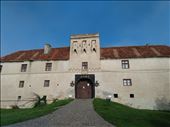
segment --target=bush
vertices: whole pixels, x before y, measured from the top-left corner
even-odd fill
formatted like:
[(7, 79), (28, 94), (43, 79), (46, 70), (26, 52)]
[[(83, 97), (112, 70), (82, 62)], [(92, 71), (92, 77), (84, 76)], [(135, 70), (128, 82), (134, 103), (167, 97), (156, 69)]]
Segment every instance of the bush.
[(47, 104), (46, 101), (47, 103), (46, 96), (43, 96), (41, 99), (40, 96), (37, 96), (36, 102), (34, 106), (34, 109), (36, 107), (43, 106)]

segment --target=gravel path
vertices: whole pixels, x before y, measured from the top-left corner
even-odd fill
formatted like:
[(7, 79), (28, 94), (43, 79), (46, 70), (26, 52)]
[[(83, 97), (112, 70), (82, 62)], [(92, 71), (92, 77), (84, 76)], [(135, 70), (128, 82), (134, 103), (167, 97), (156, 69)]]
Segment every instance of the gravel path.
[(92, 99), (77, 99), (72, 102), (66, 105), (50, 114), (34, 119), (19, 123), (7, 126), (4, 127), (115, 127), (107, 122), (96, 113), (93, 108)]

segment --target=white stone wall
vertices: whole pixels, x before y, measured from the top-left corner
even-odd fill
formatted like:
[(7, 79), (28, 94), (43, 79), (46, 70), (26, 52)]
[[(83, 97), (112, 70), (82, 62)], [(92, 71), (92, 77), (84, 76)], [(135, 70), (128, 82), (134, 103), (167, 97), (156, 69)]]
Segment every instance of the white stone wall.
[[(95, 74), (95, 79), (101, 84), (95, 88), (95, 97), (100, 97), (105, 98), (109, 95), (112, 95), (112, 100), (118, 102), (134, 107), (138, 108), (151, 109), (168, 109), (168, 103), (170, 103), (170, 67), (169, 58), (140, 58), (136, 59), (128, 59), (130, 64), (130, 69), (122, 69), (120, 59), (104, 60), (100, 60), (100, 65), (101, 70), (93, 70), (89, 71), (89, 74)], [(34, 98), (34, 92), (42, 97), (43, 95), (47, 95), (47, 99), (64, 98), (70, 95), (75, 96), (75, 88), (70, 86), (70, 82), (75, 80), (75, 74), (81, 74), (81, 71), (75, 70), (70, 70), (70, 61), (35, 61), (31, 62), (12, 62), (0, 63), (3, 65), (1, 75), (1, 107), (5, 108), (6, 107), (17, 104), (20, 105), (27, 103), (27, 100)], [(123, 86), (123, 78), (130, 78), (132, 81), (132, 86)], [(52, 71), (45, 71), (45, 64), (48, 62), (52, 62)], [(24, 63), (28, 64), (27, 72), (20, 72), (21, 66)], [(50, 87), (44, 87), (44, 80), (50, 80)], [(19, 81), (23, 80), (25, 81), (24, 88), (19, 88)], [(23, 101), (17, 101), (17, 96), (21, 96)], [(76, 68), (81, 68), (80, 61), (76, 61), (78, 67)], [(118, 94), (118, 98), (114, 98), (113, 96), (114, 92)], [(134, 94), (134, 98), (130, 98), (128, 94)]]
[[(169, 74), (170, 65), (169, 61), (170, 59), (166, 58), (143, 58), (141, 59), (129, 59), (130, 67), (129, 69), (122, 69), (121, 64), (121, 60), (102, 60), (101, 63), (102, 73), (100, 73), (96, 74), (96, 78), (98, 78), (101, 85), (100, 86), (101, 88), (97, 90), (98, 94), (97, 95), (101, 97), (105, 97), (109, 95), (112, 95), (112, 100), (138, 108), (155, 109), (162, 109), (162, 108), (170, 110), (170, 95), (169, 97), (170, 91), (170, 79), (169, 81), (170, 76)], [(132, 81), (132, 86), (123, 86), (123, 79), (131, 79)], [(118, 98), (114, 98), (112, 94), (117, 93), (119, 97)], [(130, 94), (134, 94), (134, 98), (130, 98)]]
[[(6, 107), (9, 105), (13, 105), (18, 104), (17, 97), (20, 96), (22, 97), (22, 102), (28, 102), (24, 100), (27, 100), (34, 99), (34, 93), (35, 93), (42, 97), (43, 95), (47, 95), (47, 99), (54, 99), (58, 98), (59, 99), (64, 98), (69, 96), (70, 94), (74, 96), (74, 88), (70, 86), (70, 82), (75, 80), (73, 79), (75, 78), (73, 74), (68, 72), (68, 61), (35, 61), (33, 62), (12, 62), (2, 63), (3, 69), (2, 67), (1, 80), (1, 98), (2, 104), (1, 102), (1, 107)], [(45, 64), (50, 62), (52, 62), (52, 71), (45, 71)], [(27, 64), (27, 71), (25, 72), (20, 72), (21, 68), (21, 64), (24, 64), (22, 63)], [(50, 86), (48, 87), (44, 87), (44, 80), (50, 80)], [(25, 81), (24, 86), (23, 88), (19, 88), (19, 82), (21, 81)]]
[[(79, 37), (74, 39), (74, 38), (70, 40), (70, 55), (69, 66), (69, 70), (73, 72), (75, 71), (79, 71), (80, 72), (82, 68), (82, 62), (88, 62), (88, 67), (89, 71), (95, 71), (100, 70), (100, 46), (99, 37), (96, 33), (96, 36), (92, 36), (92, 38), (89, 34), (89, 37), (83, 38)], [(85, 50), (87, 52), (84, 52), (84, 48)], [(92, 50), (95, 49), (95, 51)], [(76, 53), (75, 51), (76, 49)]]

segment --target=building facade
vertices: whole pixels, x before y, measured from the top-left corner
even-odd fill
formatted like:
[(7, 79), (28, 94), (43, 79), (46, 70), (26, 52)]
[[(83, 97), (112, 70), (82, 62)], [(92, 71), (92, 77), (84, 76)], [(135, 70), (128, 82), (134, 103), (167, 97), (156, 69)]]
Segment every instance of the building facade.
[(162, 45), (129, 46), (123, 47), (113, 47), (101, 48), (100, 45), (99, 34), (83, 34), (79, 35), (72, 35), (70, 38), (70, 47), (53, 48), (48, 44), (44, 45), (44, 49), (40, 49), (20, 51), (7, 55), (1, 58), (1, 108), (8, 108), (13, 105), (17, 105), (21, 107), (29, 107), (33, 106), (33, 101), (37, 95), (41, 97), (46, 96), (49, 103), (56, 99), (61, 99), (70, 97), (83, 99), (99, 97), (100, 98), (111, 98), (111, 100), (117, 102), (133, 107), (143, 109), (161, 109), (170, 110), (170, 47)]

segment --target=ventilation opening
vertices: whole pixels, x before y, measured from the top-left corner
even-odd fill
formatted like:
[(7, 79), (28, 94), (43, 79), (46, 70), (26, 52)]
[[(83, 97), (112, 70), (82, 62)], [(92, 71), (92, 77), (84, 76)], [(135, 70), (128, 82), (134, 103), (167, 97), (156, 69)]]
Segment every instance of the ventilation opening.
[(78, 50), (74, 49), (74, 52), (77, 53), (77, 51)]
[(83, 51), (84, 52), (86, 53), (86, 50), (84, 48)]
[(21, 96), (17, 96), (19, 97), (16, 99), (21, 100)]
[(134, 98), (134, 94), (130, 94), (130, 98)]
[(118, 94), (113, 94), (114, 98), (118, 98)]
[(97, 49), (93, 48), (93, 51), (96, 52), (96, 50)]

